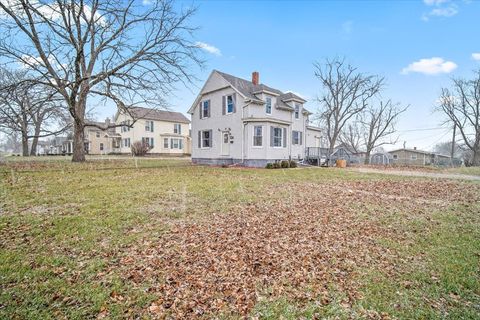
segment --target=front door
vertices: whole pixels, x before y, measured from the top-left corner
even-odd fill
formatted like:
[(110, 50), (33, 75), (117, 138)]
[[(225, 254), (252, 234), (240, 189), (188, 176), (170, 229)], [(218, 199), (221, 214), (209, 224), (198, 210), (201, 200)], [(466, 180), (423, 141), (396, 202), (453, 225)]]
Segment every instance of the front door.
[(230, 143), (229, 132), (222, 132), (222, 155), (227, 156), (230, 154)]

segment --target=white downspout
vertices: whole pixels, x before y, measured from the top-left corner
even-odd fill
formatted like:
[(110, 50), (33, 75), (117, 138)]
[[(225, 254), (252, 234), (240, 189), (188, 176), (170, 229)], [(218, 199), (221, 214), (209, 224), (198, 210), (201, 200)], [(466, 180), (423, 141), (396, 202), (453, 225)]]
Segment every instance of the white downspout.
[(248, 102), (242, 107), (242, 130), (241, 149), (241, 164), (244, 164), (245, 156), (245, 128), (247, 123), (243, 120), (244, 118), (245, 120), (245, 107), (246, 107), (252, 102)]

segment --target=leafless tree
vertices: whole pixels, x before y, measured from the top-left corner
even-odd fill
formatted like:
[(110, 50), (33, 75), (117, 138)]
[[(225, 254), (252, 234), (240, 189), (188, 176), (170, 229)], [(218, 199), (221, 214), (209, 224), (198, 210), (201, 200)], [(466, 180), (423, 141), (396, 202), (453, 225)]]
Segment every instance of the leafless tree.
[(363, 137), (362, 129), (363, 129), (361, 125), (358, 121), (354, 121), (346, 126), (340, 134), (339, 139), (350, 151), (357, 153), (361, 152), (364, 143), (362, 139)]
[[(400, 115), (407, 110), (409, 106), (402, 107), (398, 104), (394, 104), (391, 100), (383, 101), (380, 100), (378, 103), (369, 105), (367, 109), (360, 115), (360, 122), (362, 126), (363, 138), (365, 149), (365, 164), (369, 164), (371, 151), (376, 148), (386, 144), (394, 144), (398, 141), (398, 137), (392, 139), (392, 136), (395, 132), (396, 123)], [(387, 137), (391, 138), (390, 140), (386, 140)]]
[(319, 117), (322, 121), (325, 127), (329, 144), (329, 153), (332, 153), (340, 134), (347, 123), (361, 112), (367, 108), (369, 100), (376, 95), (380, 91), (384, 84), (384, 78), (372, 75), (367, 75), (359, 72), (358, 69), (345, 62), (345, 59), (336, 58), (332, 60), (327, 59), (324, 64), (318, 63), (314, 63), (315, 71), (315, 75), (320, 81), (323, 88), (323, 93), (317, 99), (320, 104)]
[[(22, 156), (35, 155), (39, 138), (46, 137), (62, 133), (71, 125), (65, 121), (66, 113), (56, 92), (49, 87), (36, 83), (36, 81), (26, 77), (27, 71), (12, 71), (5, 69), (0, 69), (0, 130), (10, 135), (15, 132), (21, 136), (22, 148)], [(31, 140), (31, 147), (29, 151), (29, 144)]]
[(443, 113), (446, 117), (448, 122), (453, 123), (459, 132), (464, 144), (472, 154), (471, 164), (475, 166), (480, 166), (480, 70), (476, 70), (474, 78), (470, 80), (466, 79), (452, 79), (452, 88), (442, 88), (441, 94), (437, 110)]
[(74, 1), (70, 0), (40, 1), (35, 0), (0, 1), (0, 54), (7, 63), (15, 62), (23, 64), (45, 84), (58, 92), (64, 99), (74, 123), (74, 146), (72, 161), (85, 161), (84, 139), (85, 117), (88, 100), (96, 97), (115, 104), (120, 111), (128, 113), (131, 107), (142, 105), (156, 107), (165, 105), (164, 97), (173, 91), (176, 83), (188, 84), (194, 79), (191, 67), (200, 65), (202, 61), (198, 57), (199, 47), (191, 39), (196, 28), (189, 26), (189, 20), (196, 10), (191, 6), (178, 10), (172, 0), (154, 0), (143, 5), (141, 1), (105, 0)]

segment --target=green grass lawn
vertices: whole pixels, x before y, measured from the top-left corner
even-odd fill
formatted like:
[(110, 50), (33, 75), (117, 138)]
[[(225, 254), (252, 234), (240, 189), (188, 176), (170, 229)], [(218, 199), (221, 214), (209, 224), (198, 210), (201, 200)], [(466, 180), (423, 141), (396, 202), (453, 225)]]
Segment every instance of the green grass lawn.
[(480, 184), (473, 182), (438, 180), (364, 174), (333, 168), (275, 170), (192, 166), (187, 160), (118, 159), (90, 160), (83, 164), (73, 164), (63, 159), (48, 161), (8, 161), (0, 167), (0, 318), (33, 319), (149, 318), (172, 316), (178, 318), (239, 318), (246, 316), (267, 319), (329, 318), (478, 319), (480, 307)]

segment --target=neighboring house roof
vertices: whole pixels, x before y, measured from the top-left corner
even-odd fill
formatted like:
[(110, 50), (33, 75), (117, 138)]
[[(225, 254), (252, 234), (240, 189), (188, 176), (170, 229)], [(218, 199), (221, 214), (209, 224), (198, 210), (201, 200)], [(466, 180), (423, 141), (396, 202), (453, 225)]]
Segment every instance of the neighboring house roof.
[(145, 119), (152, 120), (165, 121), (183, 123), (190, 123), (190, 120), (183, 115), (182, 113), (148, 108), (139, 107), (129, 108), (130, 114), (136, 119)]
[[(106, 127), (108, 127), (109, 124), (113, 125), (115, 123), (112, 123), (107, 124), (107, 121), (103, 122), (88, 120), (86, 120), (85, 123), (87, 125), (86, 129), (99, 130), (101, 129), (99, 127), (108, 129), (103, 129), (102, 130), (107, 132), (109, 134), (113, 134), (115, 133), (115, 129), (114, 127), (108, 128)], [(97, 127), (88, 127), (88, 125), (92, 125), (99, 126)]]
[(389, 151), (389, 153), (395, 153), (401, 151), (405, 151), (415, 153), (428, 155), (432, 155), (442, 157), (450, 158), (450, 156), (446, 155), (439, 154), (434, 152), (430, 152), (416, 149), (400, 148), (395, 150)]
[[(256, 85), (252, 82), (217, 70), (213, 70), (212, 74), (215, 73), (219, 74), (222, 77), (237, 91), (246, 99), (258, 104), (262, 104), (266, 103), (257, 96), (259, 93), (266, 92), (278, 96), (277, 103), (275, 107), (279, 109), (290, 111), (295, 109), (285, 102), (296, 101), (304, 104), (306, 100), (291, 92), (287, 92), (285, 93), (280, 90), (273, 88), (263, 84), (258, 84)], [(201, 95), (200, 93), (199, 95), (190, 109), (188, 113), (192, 113), (194, 107), (197, 103), (197, 101)], [(303, 112), (308, 114), (312, 114), (308, 110), (304, 109)]]

